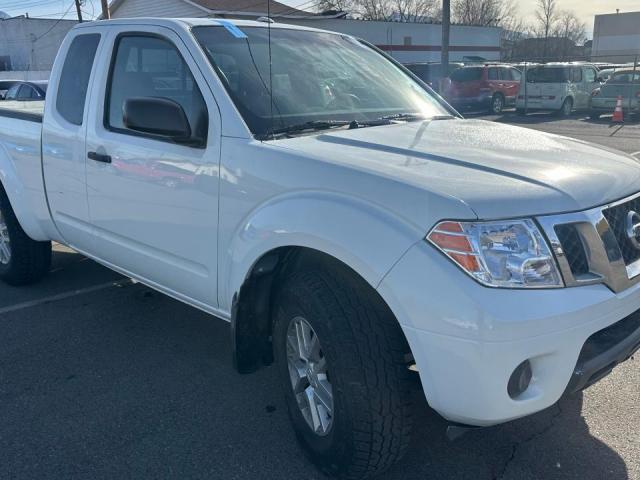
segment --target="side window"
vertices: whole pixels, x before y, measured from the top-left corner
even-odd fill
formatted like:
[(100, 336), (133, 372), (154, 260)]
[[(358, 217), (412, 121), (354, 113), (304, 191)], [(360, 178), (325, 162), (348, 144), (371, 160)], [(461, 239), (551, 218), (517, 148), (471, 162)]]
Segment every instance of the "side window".
[[(127, 129), (123, 122), (123, 107), (126, 99), (136, 97), (158, 97), (171, 100), (181, 105), (185, 112), (190, 125), (194, 142), (200, 145), (206, 144), (206, 139), (208, 128), (208, 118), (206, 104), (190, 70), (178, 51), (172, 43), (167, 40), (153, 36), (134, 35), (120, 37), (116, 44), (108, 88), (106, 116), (106, 126), (112, 130), (140, 135), (140, 133)], [(164, 140), (161, 136), (156, 138)]]
[(11, 87), (7, 92), (5, 96), (6, 101), (7, 100), (15, 100), (17, 99), (18, 89), (19, 91), (21, 85), (20, 84), (16, 84)]
[(508, 69), (512, 81), (520, 82), (521, 81), (521, 77), (522, 75), (520, 71), (516, 69), (512, 68)]
[(595, 82), (596, 80), (596, 73), (593, 69), (589, 68), (588, 68), (584, 70), (585, 80), (586, 82), (591, 83)]
[(33, 88), (27, 85), (23, 84), (20, 88), (19, 93), (18, 91), (17, 99), (22, 101), (27, 100), (31, 100), (33, 97)]
[(489, 68), (488, 71), (488, 80), (497, 80), (499, 79), (498, 68)]
[(58, 87), (56, 102), (56, 108), (58, 112), (64, 119), (73, 124), (78, 125), (82, 124), (83, 115), (90, 76), (100, 38), (100, 34), (86, 34), (75, 37), (68, 50), (62, 70)]
[(571, 78), (572, 82), (577, 83), (583, 82), (582, 81), (582, 70), (579, 68), (572, 68), (571, 71)]

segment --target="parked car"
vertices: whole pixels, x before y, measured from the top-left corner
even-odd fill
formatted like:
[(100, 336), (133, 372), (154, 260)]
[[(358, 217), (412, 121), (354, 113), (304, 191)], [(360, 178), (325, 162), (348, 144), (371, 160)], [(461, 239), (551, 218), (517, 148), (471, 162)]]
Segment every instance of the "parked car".
[(525, 69), (523, 73), (526, 78), (521, 83), (516, 104), (517, 113), (523, 114), (525, 111), (540, 110), (554, 111), (563, 116), (568, 116), (575, 110), (589, 110), (591, 93), (596, 88), (600, 86), (596, 68), (590, 64), (550, 63)]
[(466, 66), (453, 71), (449, 78), (442, 82), (442, 92), (446, 99), (457, 109), (473, 109), (488, 110), (496, 114), (500, 114), (505, 107), (514, 105), (520, 83), (521, 75), (520, 71), (508, 65), (485, 65), (481, 66)]
[(46, 96), (48, 82), (44, 81), (15, 81), (5, 94), (5, 100), (28, 101), (43, 101)]
[(6, 93), (11, 87), (15, 82), (14, 80), (9, 80), (5, 81), (0, 81), (0, 100), (4, 100)]
[(441, 63), (413, 63), (405, 64), (406, 67), (419, 78), (426, 83), (438, 93), (441, 89), (441, 83), (444, 78), (449, 76), (453, 71), (464, 66), (464, 63), (454, 62), (450, 62), (447, 72), (443, 75)]
[[(326, 473), (352, 479), (370, 478), (400, 459), (410, 440), (416, 387), (423, 390), (429, 405), (457, 429), (498, 424), (538, 412), (601, 379), (640, 346), (640, 218), (638, 212), (640, 164), (633, 157), (581, 141), (494, 122), (464, 119), (405, 72), (401, 65), (354, 36), (283, 24), (215, 19), (132, 19), (79, 23), (66, 35), (54, 64), (43, 115), (0, 109), (0, 278), (13, 285), (33, 283), (45, 275), (51, 263), (51, 241), (58, 241), (113, 269), (206, 312), (229, 321), (235, 368), (246, 374), (272, 363), (297, 437), (313, 461)], [(148, 172), (153, 164), (201, 176), (175, 189)]]
[(628, 114), (640, 114), (640, 69), (617, 70), (605, 84), (593, 90), (591, 98), (591, 103), (590, 118), (597, 119), (604, 113), (611, 113), (615, 108), (619, 96), (622, 100), (623, 113)]
[(635, 64), (631, 63), (632, 64), (626, 64), (611, 66), (607, 66), (607, 68), (602, 68), (598, 70), (598, 80), (600, 83), (604, 83), (609, 80), (609, 79), (616, 71), (623, 70), (633, 69)]

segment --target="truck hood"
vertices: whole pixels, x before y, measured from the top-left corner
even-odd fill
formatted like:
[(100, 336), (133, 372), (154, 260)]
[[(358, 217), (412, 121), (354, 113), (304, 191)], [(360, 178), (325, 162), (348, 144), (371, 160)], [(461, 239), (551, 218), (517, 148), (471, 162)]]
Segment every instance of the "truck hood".
[(340, 131), (276, 141), (278, 145), (318, 159), (347, 165), (414, 186), (441, 196), (453, 197), (467, 204), (480, 219), (489, 219), (548, 214), (582, 210), (607, 203), (640, 191), (640, 162), (629, 155), (573, 139), (488, 121), (453, 119), (401, 124)]

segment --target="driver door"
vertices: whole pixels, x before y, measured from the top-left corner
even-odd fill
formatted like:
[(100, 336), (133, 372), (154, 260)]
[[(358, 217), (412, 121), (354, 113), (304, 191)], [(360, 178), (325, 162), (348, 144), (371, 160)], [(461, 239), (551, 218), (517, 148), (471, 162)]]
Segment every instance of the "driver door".
[[(162, 27), (139, 27), (136, 33), (115, 29), (110, 39), (111, 61), (105, 61), (98, 82), (101, 86), (95, 97), (105, 99), (93, 103), (89, 118), (94, 119), (87, 129), (86, 149), (88, 202), (91, 222), (95, 230), (95, 251), (102, 260), (171, 294), (204, 307), (217, 307), (217, 259), (218, 181), (220, 142), (220, 120), (217, 106), (205, 80), (179, 37), (172, 31)], [(129, 126), (123, 112), (127, 99), (135, 98), (164, 98), (181, 106), (191, 127), (192, 137), (183, 142), (162, 135), (146, 133)]]

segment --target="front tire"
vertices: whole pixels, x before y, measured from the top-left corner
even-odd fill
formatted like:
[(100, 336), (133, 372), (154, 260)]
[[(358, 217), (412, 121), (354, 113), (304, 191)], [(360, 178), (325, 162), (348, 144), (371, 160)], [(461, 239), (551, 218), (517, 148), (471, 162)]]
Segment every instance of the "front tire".
[(49, 271), (51, 263), (51, 242), (41, 242), (35, 241), (28, 237), (21, 227), (10, 204), (5, 192), (0, 189), (0, 280), (10, 285), (17, 286), (35, 283), (44, 277)]
[(497, 115), (502, 113), (503, 110), (505, 105), (505, 100), (503, 95), (498, 93), (492, 97), (491, 104), (491, 109), (492, 113)]
[(408, 446), (411, 432), (411, 375), (407, 368), (408, 346), (396, 320), (376, 292), (360, 279), (336, 269), (336, 271), (312, 271), (296, 273), (284, 280), (277, 296), (274, 314), (274, 348), (279, 377), (284, 388), (286, 403), (297, 438), (313, 462), (325, 473), (347, 479), (363, 479), (379, 474), (400, 459)]

